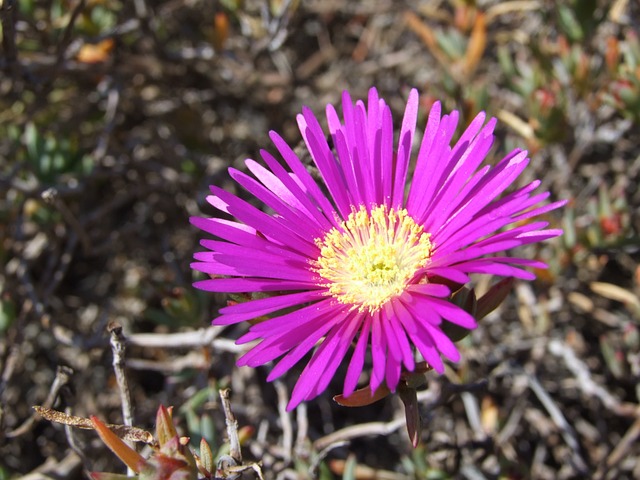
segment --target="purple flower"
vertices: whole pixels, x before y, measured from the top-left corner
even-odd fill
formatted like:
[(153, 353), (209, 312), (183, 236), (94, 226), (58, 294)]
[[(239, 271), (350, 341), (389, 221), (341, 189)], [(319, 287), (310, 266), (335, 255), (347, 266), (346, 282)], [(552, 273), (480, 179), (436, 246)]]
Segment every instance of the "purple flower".
[(514, 257), (489, 255), (561, 235), (561, 229), (546, 229), (548, 222), (529, 220), (564, 205), (563, 201), (540, 206), (550, 193), (533, 193), (541, 182), (535, 181), (499, 198), (515, 181), (529, 163), (526, 151), (514, 150), (497, 164), (481, 166), (493, 142), (494, 118), (485, 123), (485, 113), (478, 114), (452, 148), (451, 143), (458, 121), (458, 111), (442, 116), (439, 102), (432, 107), (415, 163), (410, 162), (419, 105), (418, 91), (410, 92), (396, 147), (391, 110), (372, 87), (367, 106), (360, 100), (354, 104), (346, 91), (342, 98), (343, 121), (331, 104), (325, 108), (333, 150), (315, 115), (306, 107), (297, 118), (302, 137), (323, 181), (317, 182), (286, 142), (275, 131), (269, 134), (286, 166), (265, 150), (260, 153), (266, 166), (249, 159), (245, 165), (253, 177), (230, 167), (230, 177), (268, 208), (268, 213), (213, 185), (207, 202), (238, 220), (192, 217), (193, 225), (219, 238), (200, 241), (206, 252), (196, 253), (192, 268), (215, 277), (194, 283), (197, 288), (215, 292), (262, 292), (259, 298), (222, 308), (213, 324), (229, 325), (266, 316), (270, 318), (252, 325), (237, 343), (262, 340), (238, 360), (238, 364), (254, 367), (277, 360), (268, 377), (270, 381), (285, 373), (315, 348), (292, 393), (288, 409), (323, 392), (352, 347), (343, 392), (345, 397), (355, 391), (369, 349), (372, 360), (370, 387), (373, 393), (383, 382), (393, 391), (397, 387), (402, 370), (414, 371), (417, 352), (437, 372), (445, 371), (441, 355), (454, 362), (461, 356), (455, 346), (440, 328), (444, 319), (470, 330), (477, 326), (473, 316), (448, 301), (451, 283), (466, 284), (472, 272), (532, 280), (536, 276), (521, 267), (545, 268), (544, 262)]

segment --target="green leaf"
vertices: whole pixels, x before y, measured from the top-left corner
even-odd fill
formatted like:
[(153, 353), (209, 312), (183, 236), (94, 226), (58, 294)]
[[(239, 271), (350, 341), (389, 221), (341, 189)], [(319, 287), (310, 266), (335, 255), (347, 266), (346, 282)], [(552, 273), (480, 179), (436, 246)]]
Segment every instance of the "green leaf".
[(216, 468), (215, 460), (213, 454), (209, 445), (205, 439), (203, 438), (200, 443), (200, 458), (203, 468), (209, 473), (215, 472)]
[(452, 31), (447, 33), (437, 33), (436, 39), (438, 44), (448, 57), (454, 60), (458, 60), (464, 57), (466, 50), (466, 42), (462, 35), (456, 31)]
[(583, 40), (584, 36), (584, 31), (577, 19), (571, 7), (564, 5), (558, 7), (558, 21), (560, 29), (569, 37), (572, 42), (578, 42)]
[(201, 436), (205, 439), (211, 442), (215, 442), (216, 433), (215, 430), (215, 426), (211, 415), (204, 413), (206, 414), (202, 414), (200, 421), (200, 426)]
[(354, 454), (350, 454), (347, 459), (344, 465), (344, 469), (342, 477), (342, 480), (356, 480), (356, 476), (357, 459)]
[(6, 332), (11, 326), (14, 322), (17, 316), (17, 312), (15, 304), (11, 300), (7, 299), (8, 300), (0, 300), (0, 333)]

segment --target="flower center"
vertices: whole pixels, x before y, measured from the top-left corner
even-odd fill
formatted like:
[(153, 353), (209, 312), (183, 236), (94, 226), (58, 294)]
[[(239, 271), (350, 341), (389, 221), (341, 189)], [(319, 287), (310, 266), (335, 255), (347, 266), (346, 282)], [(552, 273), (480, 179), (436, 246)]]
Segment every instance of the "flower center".
[(314, 240), (322, 252), (313, 265), (314, 270), (327, 281), (328, 294), (345, 304), (350, 304), (361, 311), (375, 312), (390, 299), (402, 293), (418, 271), (425, 266), (431, 256), (433, 247), (430, 241), (430, 235), (410, 217), (405, 209), (400, 210), (390, 209), (386, 206), (377, 206), (369, 212), (362, 205), (359, 210), (354, 210), (340, 226), (331, 230), (321, 239)]

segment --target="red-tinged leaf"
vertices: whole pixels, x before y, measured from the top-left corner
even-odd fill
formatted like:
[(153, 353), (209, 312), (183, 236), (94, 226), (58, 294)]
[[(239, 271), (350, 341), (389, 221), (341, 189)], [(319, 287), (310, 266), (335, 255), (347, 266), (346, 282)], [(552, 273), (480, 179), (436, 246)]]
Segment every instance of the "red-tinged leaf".
[(162, 480), (172, 478), (172, 475), (176, 472), (181, 472), (190, 473), (191, 470), (186, 460), (181, 458), (177, 458), (161, 454), (157, 454), (150, 459), (152, 467), (149, 468), (145, 476), (151, 479)]
[(391, 393), (387, 386), (383, 384), (372, 394), (370, 388), (366, 387), (355, 391), (350, 395), (346, 397), (341, 394), (333, 397), (334, 401), (335, 401), (342, 406), (351, 407), (356, 407), (369, 405), (386, 397)]
[(423, 374), (433, 370), (433, 367), (431, 366), (426, 362), (422, 361), (423, 362), (418, 362), (415, 366), (413, 372), (403, 372), (403, 379), (405, 375), (408, 376), (415, 374)]
[(417, 447), (420, 439), (421, 425), (421, 421), (417, 398), (417, 393), (416, 389), (400, 384), (398, 387), (398, 393), (404, 405), (407, 430), (409, 437), (413, 447)]
[(401, 375), (401, 380), (405, 383), (407, 387), (416, 389), (426, 384), (427, 380), (425, 374), (433, 369), (433, 368), (425, 362), (419, 362), (415, 367), (414, 371), (403, 371)]
[(161, 405), (158, 409), (156, 417), (156, 437), (161, 446), (165, 444), (178, 435), (173, 423), (172, 414), (172, 408), (167, 408)]
[(76, 58), (80, 63), (94, 64), (103, 62), (107, 60), (115, 45), (113, 38), (108, 38), (96, 44), (84, 44), (77, 53)]
[(469, 40), (463, 63), (463, 70), (466, 76), (469, 77), (474, 73), (484, 53), (487, 43), (487, 32), (485, 15), (481, 13), (478, 13)]
[(478, 300), (475, 315), (476, 320), (480, 320), (497, 308), (505, 299), (512, 289), (515, 281), (512, 277), (507, 277), (497, 283), (490, 288), (489, 291)]
[(90, 472), (89, 475), (93, 480), (127, 480), (131, 478), (126, 475), (118, 474), (103, 472)]
[[(476, 314), (477, 306), (477, 302), (474, 289), (470, 289), (466, 287), (462, 287), (453, 294), (451, 298), (451, 303), (460, 307), (475, 318), (478, 318)], [(441, 326), (442, 331), (447, 335), (452, 342), (456, 342), (466, 337), (472, 331), (444, 319), (443, 320)]]
[(91, 416), (90, 418), (96, 431), (102, 440), (113, 453), (119, 458), (131, 469), (138, 474), (146, 463), (146, 460), (137, 452), (130, 447), (114, 433), (103, 423), (96, 416)]
[(240, 445), (243, 445), (247, 443), (249, 439), (253, 436), (255, 432), (255, 428), (253, 426), (247, 425), (242, 427), (238, 430), (238, 437)]
[(460, 307), (468, 313), (475, 317), (476, 316), (477, 302), (475, 291), (474, 288), (462, 287), (454, 291), (451, 297), (451, 302), (456, 305)]
[(217, 12), (214, 18), (214, 29), (212, 41), (215, 50), (219, 52), (223, 50), (227, 39), (229, 35), (229, 19), (225, 12)]
[(620, 62), (620, 53), (619, 42), (614, 36), (609, 36), (606, 41), (605, 62), (608, 69), (612, 72), (616, 71)]

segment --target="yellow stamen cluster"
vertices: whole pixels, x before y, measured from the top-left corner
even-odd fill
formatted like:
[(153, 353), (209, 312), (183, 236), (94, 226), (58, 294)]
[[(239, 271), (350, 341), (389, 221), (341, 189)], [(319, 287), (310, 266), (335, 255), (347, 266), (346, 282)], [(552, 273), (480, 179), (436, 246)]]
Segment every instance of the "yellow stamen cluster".
[(362, 205), (359, 210), (354, 210), (339, 228), (334, 228), (316, 242), (321, 251), (319, 258), (313, 264), (313, 268), (326, 282), (329, 294), (342, 303), (351, 305), (362, 312), (368, 310), (371, 314), (381, 308), (387, 301), (403, 292), (418, 270), (426, 265), (432, 253), (431, 235), (427, 233), (410, 217), (405, 209), (400, 210), (390, 209), (386, 206), (378, 206), (369, 211)]

